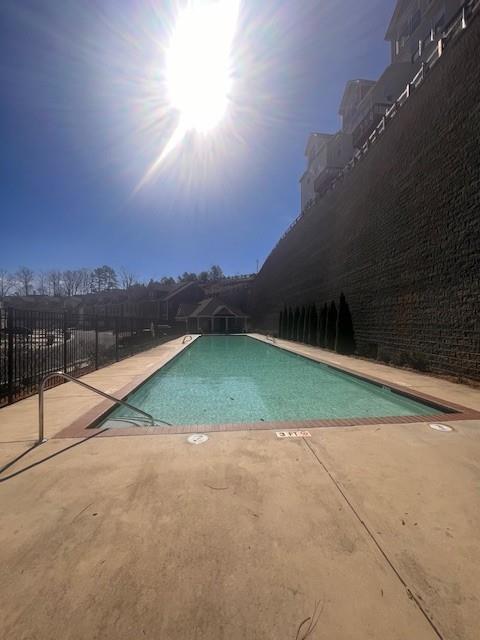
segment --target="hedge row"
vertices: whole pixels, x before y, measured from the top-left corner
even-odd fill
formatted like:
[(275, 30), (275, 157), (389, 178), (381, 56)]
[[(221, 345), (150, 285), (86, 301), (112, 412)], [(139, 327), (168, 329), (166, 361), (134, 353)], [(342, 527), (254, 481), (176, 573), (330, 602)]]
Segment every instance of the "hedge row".
[(294, 308), (285, 306), (279, 315), (279, 326), (278, 333), (280, 338), (300, 342), (333, 350), (342, 354), (351, 354), (355, 352), (355, 338), (352, 318), (348, 304), (343, 293), (340, 296), (338, 310), (334, 300), (329, 305), (325, 304), (319, 308), (313, 303)]

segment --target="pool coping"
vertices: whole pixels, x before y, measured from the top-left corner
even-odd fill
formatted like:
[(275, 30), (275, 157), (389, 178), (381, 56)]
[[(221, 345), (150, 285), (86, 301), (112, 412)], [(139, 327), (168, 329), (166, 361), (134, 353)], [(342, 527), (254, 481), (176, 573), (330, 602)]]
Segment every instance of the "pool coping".
[[(351, 427), (358, 426), (407, 424), (442, 421), (455, 421), (480, 419), (480, 412), (473, 409), (420, 392), (413, 392), (400, 385), (366, 374), (291, 350), (251, 334), (237, 334), (244, 335), (278, 349), (298, 356), (369, 383), (389, 389), (401, 396), (424, 403), (442, 412), (424, 415), (369, 417), (359, 418), (297, 420), (299, 421), (266, 421), (247, 423), (203, 424), (162, 426), (128, 427), (115, 428), (107, 427), (97, 433), (101, 437), (145, 435), (209, 433), (214, 432), (264, 430), (303, 430), (319, 428)], [(81, 438), (91, 436), (91, 429), (98, 428), (100, 422), (104, 420), (113, 409), (111, 401), (105, 400), (83, 414), (52, 437), (56, 438)], [(124, 399), (157, 373), (186, 351), (196, 340), (195, 338), (184, 348), (154, 370), (144, 374), (139, 374), (114, 394), (120, 399)]]

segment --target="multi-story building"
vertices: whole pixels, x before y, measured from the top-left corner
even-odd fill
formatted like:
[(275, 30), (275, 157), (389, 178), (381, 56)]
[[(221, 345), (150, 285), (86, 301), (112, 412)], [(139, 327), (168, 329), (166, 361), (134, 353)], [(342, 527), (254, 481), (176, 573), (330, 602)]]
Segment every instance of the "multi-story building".
[[(387, 67), (378, 80), (369, 89), (351, 112), (346, 122), (348, 126), (348, 132), (352, 134), (353, 148), (359, 148), (364, 144), (370, 134), (380, 121), (388, 109), (396, 100), (416, 73), (414, 65), (410, 62), (395, 62)], [(342, 105), (345, 100), (345, 95), (349, 95), (349, 87), (348, 82)]]
[(325, 145), (328, 139), (332, 138), (331, 134), (324, 134), (316, 132), (310, 134), (305, 151), (305, 155), (307, 159), (307, 168), (300, 179), (301, 191), (301, 210), (303, 211), (310, 202), (314, 199), (315, 195), (314, 182), (318, 174), (326, 165), (326, 149)]
[(342, 130), (334, 135), (318, 133), (311, 133), (305, 153), (308, 159), (308, 167), (301, 179), (301, 203), (302, 211), (329, 182), (349, 161), (353, 155), (353, 149), (362, 147), (384, 116), (387, 110), (399, 97), (417, 73), (423, 60), (427, 59), (446, 26), (462, 8), (465, 0), (398, 0), (385, 37), (391, 43), (391, 63), (385, 70), (377, 81), (362, 79), (351, 80), (347, 82), (339, 110), (342, 121)]
[(352, 138), (350, 134), (341, 131), (333, 134), (314, 133), (310, 134), (305, 152), (307, 159), (307, 168), (300, 180), (301, 188), (301, 207), (303, 211), (306, 207), (333, 177), (349, 162), (353, 153)]
[(391, 63), (403, 62), (420, 63), (437, 41), (439, 36), (445, 27), (460, 10), (465, 0), (398, 0), (395, 10), (387, 30), (385, 38), (391, 44)]
[(348, 81), (345, 89), (339, 109), (339, 113), (342, 123), (342, 131), (346, 133), (353, 133), (354, 128), (354, 124), (358, 116), (358, 110), (359, 106), (366, 95), (375, 86), (376, 81), (364, 79), (354, 79)]
[(352, 133), (354, 147), (359, 148), (364, 144), (370, 134), (380, 121), (389, 107), (399, 96), (418, 71), (422, 62), (428, 57), (445, 27), (460, 10), (465, 0), (398, 0), (385, 37), (391, 46), (391, 63), (385, 70), (377, 81), (368, 88), (369, 80), (350, 81), (347, 85), (340, 109), (340, 114), (343, 119), (343, 130)]

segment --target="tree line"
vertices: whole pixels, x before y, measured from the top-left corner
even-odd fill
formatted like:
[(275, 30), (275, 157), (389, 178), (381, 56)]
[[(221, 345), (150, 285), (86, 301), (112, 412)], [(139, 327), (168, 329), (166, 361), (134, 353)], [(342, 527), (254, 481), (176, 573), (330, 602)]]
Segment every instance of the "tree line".
[(71, 296), (108, 291), (119, 289), (127, 290), (136, 287), (160, 285), (167, 286), (192, 281), (196, 281), (200, 283), (214, 282), (225, 278), (222, 268), (218, 265), (214, 265), (207, 271), (203, 271), (199, 273), (185, 272), (177, 278), (169, 277), (163, 277), (159, 280), (151, 280), (146, 284), (138, 279), (134, 273), (123, 267), (117, 271), (110, 266), (104, 265), (93, 269), (85, 268), (69, 270), (60, 270), (54, 269), (36, 272), (28, 267), (22, 265), (14, 273), (0, 267), (0, 298), (12, 295), (28, 296), (33, 295), (60, 296)]
[(280, 338), (304, 343), (323, 348), (334, 350), (342, 354), (353, 354), (356, 348), (353, 322), (350, 310), (344, 294), (341, 292), (338, 308), (333, 300), (329, 305), (325, 303), (318, 308), (313, 303), (293, 308), (285, 306), (279, 315), (278, 333)]

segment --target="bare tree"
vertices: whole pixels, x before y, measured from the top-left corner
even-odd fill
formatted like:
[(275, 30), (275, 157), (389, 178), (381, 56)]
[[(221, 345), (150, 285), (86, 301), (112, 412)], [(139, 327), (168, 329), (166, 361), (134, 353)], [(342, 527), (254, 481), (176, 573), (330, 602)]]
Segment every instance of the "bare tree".
[(38, 295), (48, 295), (48, 275), (43, 271), (39, 271), (36, 277), (36, 287)]
[(33, 287), (34, 273), (29, 267), (21, 266), (15, 274), (15, 277), (17, 284), (18, 291), (20, 295), (28, 296), (33, 293)]
[(71, 296), (77, 295), (80, 291), (84, 277), (83, 270), (68, 270), (63, 272), (62, 277), (63, 284), (65, 295)]
[(62, 282), (62, 272), (58, 270), (52, 270), (48, 272), (49, 294), (55, 296), (61, 296), (63, 291)]
[(15, 284), (15, 280), (12, 274), (7, 271), (6, 269), (0, 268), (0, 298), (6, 297), (10, 293), (12, 292)]
[(90, 269), (86, 268), (80, 269), (81, 277), (80, 283), (78, 291), (79, 294), (87, 294), (92, 292), (92, 273)]
[(135, 276), (132, 272), (129, 272), (126, 268), (122, 266), (119, 273), (121, 285), (122, 288), (126, 290), (137, 284), (137, 280)]

